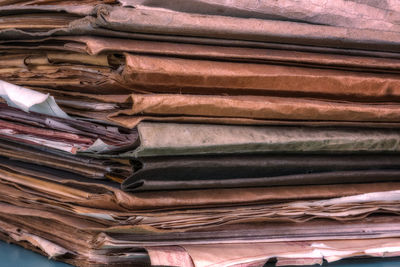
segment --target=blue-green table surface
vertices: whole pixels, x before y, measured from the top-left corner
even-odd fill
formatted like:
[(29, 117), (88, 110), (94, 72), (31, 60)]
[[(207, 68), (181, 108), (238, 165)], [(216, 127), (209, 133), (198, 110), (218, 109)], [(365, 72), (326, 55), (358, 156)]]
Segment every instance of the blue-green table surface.
[[(45, 257), (41, 255), (25, 249), (16, 245), (9, 244), (0, 241), (0, 267), (71, 267), (71, 265), (50, 260)], [(324, 264), (323, 266), (332, 267), (400, 267), (400, 257), (398, 258), (380, 258), (360, 259), (344, 260), (328, 264)], [(271, 264), (267, 264), (268, 267), (275, 266)]]

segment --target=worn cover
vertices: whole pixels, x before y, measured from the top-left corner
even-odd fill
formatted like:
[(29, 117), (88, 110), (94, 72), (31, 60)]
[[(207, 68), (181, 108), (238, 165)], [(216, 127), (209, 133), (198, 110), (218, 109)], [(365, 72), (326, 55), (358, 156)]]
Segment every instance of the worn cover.
[(123, 182), (122, 186), (123, 190), (136, 191), (187, 189), (214, 188), (250, 187), (265, 186), (317, 184), (334, 184), (385, 181), (396, 181), (400, 172), (399, 168), (400, 158), (396, 155), (312, 155), (308, 154), (286, 155), (274, 154), (270, 155), (242, 155), (220, 156), (192, 156), (170, 157), (152, 157), (135, 160), (134, 166), (138, 166), (135, 170), (134, 174)]
[(315, 153), (322, 152), (326, 153), (343, 152), (395, 152), (399, 151), (398, 142), (399, 135), (397, 130), (380, 130), (376, 129), (334, 128), (282, 127), (233, 126), (223, 125), (191, 124), (163, 123), (140, 123), (137, 128), (140, 140), (140, 146), (134, 150), (119, 154), (123, 157), (133, 157), (177, 155), (228, 154), (278, 152), (300, 152)]

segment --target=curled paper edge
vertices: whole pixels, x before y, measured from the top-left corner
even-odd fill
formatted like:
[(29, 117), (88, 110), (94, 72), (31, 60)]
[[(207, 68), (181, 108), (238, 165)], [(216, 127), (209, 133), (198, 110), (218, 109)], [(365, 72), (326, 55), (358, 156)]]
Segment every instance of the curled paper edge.
[[(0, 80), (0, 97), (7, 101), (8, 105), (22, 110), (26, 112), (35, 112), (56, 117), (69, 119), (73, 119), (58, 106), (53, 96), (46, 94), (30, 89), (16, 85)], [(101, 139), (97, 139), (94, 144), (85, 151), (95, 153), (104, 152), (115, 147), (105, 144)], [(83, 152), (82, 150), (77, 152)]]
[(26, 112), (35, 112), (39, 113), (58, 117), (72, 119), (58, 106), (53, 97), (48, 94), (44, 94), (30, 89), (19, 86), (0, 80), (0, 96), (5, 100), (6, 100), (8, 105), (12, 107), (18, 108)]

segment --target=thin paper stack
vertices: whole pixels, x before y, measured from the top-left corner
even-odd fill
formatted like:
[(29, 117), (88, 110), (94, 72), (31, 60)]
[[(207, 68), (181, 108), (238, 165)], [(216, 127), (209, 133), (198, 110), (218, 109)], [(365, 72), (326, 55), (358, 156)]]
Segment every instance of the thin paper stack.
[(262, 266), (269, 261), (282, 265), (309, 265), (351, 257), (400, 256), (400, 77), (400, 9), (395, 1), (312, 1), (286, 0), (277, 2), (263, 1), (172, 0), (68, 1), (39, 0), (27, 1), (0, 1), (0, 237), (56, 259), (80, 266)]

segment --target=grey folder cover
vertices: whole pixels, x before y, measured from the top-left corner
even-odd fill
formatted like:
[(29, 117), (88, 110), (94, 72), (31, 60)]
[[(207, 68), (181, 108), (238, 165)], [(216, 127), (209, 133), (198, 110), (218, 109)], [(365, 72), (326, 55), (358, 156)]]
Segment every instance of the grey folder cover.
[(353, 128), (340, 128), (284, 127), (232, 126), (226, 125), (159, 123), (152, 123), (142, 122), (137, 127), (141, 144), (137, 149), (118, 155), (122, 157), (142, 157), (176, 155), (235, 154), (245, 153), (286, 152), (311, 152), (315, 153), (322, 152), (326, 153), (339, 152), (360, 152), (364, 151), (373, 152), (395, 152), (400, 150), (400, 133), (395, 130), (388, 130)]

